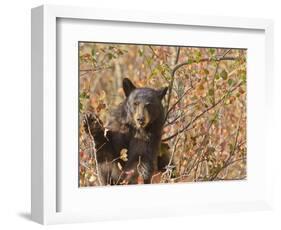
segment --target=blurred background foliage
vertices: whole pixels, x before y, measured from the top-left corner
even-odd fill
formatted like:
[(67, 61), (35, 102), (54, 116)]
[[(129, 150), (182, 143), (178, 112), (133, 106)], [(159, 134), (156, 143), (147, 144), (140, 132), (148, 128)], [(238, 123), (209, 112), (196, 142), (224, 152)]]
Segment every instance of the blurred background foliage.
[[(145, 87), (158, 88), (169, 85), (169, 90), (163, 103), (167, 114), (163, 135), (163, 141), (160, 154), (169, 154), (173, 163), (167, 165), (165, 173), (156, 173), (152, 183), (162, 183), (221, 180), (246, 179), (246, 49), (180, 47), (168, 46), (89, 43), (79, 43), (80, 98), (79, 102), (80, 112), (80, 120), (84, 113), (93, 112), (106, 124), (110, 111), (124, 100), (124, 94), (122, 88), (122, 78), (129, 77), (137, 87)], [(94, 168), (95, 160), (90, 153), (87, 136), (80, 125), (80, 186), (91, 186), (96, 185), (96, 177)]]

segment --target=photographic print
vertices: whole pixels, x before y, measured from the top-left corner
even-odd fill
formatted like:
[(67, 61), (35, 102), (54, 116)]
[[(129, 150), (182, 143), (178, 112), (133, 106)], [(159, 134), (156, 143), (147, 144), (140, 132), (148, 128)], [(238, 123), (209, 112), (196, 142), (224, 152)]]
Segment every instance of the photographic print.
[(246, 79), (247, 50), (234, 48), (173, 46), (166, 45), (102, 43), (98, 42), (79, 42), (78, 50), (79, 66), (79, 135), (79, 150), (78, 154), (79, 162), (79, 187), (117, 185), (176, 183), (210, 181), (243, 180), (247, 177), (246, 164), (247, 160), (246, 119)]

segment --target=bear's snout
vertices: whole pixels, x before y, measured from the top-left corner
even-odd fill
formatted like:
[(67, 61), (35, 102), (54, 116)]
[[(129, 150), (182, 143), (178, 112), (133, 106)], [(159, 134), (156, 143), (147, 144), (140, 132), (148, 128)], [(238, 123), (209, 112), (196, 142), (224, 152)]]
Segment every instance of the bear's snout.
[(145, 118), (143, 117), (139, 117), (138, 116), (137, 121), (142, 127), (145, 123)]

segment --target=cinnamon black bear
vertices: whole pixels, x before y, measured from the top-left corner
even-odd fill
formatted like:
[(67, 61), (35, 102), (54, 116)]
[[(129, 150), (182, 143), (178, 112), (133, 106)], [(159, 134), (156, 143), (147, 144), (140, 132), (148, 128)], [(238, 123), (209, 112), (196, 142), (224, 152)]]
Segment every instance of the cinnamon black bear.
[[(140, 176), (144, 181), (144, 183), (150, 183), (153, 172), (159, 169), (158, 165), (158, 161), (161, 139), (165, 116), (162, 100), (167, 92), (167, 87), (158, 90), (150, 88), (137, 88), (127, 77), (123, 81), (123, 88), (126, 98), (111, 114), (109, 120), (104, 127), (109, 130), (104, 137), (104, 129), (97, 117), (91, 115), (87, 119), (88, 124), (85, 123), (86, 132), (90, 133), (87, 127), (91, 127), (91, 132), (98, 148), (97, 156), (102, 178), (107, 178), (109, 173), (112, 181), (120, 181), (120, 173), (115, 173), (118, 171), (116, 164), (119, 162), (123, 169), (122, 176), (122, 180), (126, 180), (130, 183), (136, 183), (135, 179)], [(111, 162), (119, 156), (122, 149), (127, 149), (128, 161), (116, 161), (110, 166), (113, 170), (103, 170), (102, 166), (107, 162)]]
[(165, 116), (162, 101), (167, 91), (167, 87), (158, 90), (150, 88), (137, 88), (127, 77), (123, 81), (123, 87), (126, 97), (124, 103), (120, 106), (119, 110), (122, 114), (121, 119), (127, 126), (129, 131), (128, 142), (128, 160), (125, 165), (125, 172), (134, 172), (134, 174), (142, 177), (145, 183), (150, 183), (152, 174), (157, 168), (157, 159), (160, 147), (161, 139)]

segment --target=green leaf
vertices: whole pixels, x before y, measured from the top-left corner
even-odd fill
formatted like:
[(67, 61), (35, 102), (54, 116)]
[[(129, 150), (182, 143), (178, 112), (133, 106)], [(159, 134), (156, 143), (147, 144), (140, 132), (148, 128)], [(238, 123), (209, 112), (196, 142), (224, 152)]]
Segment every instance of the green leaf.
[(80, 98), (83, 99), (89, 99), (90, 98), (89, 94), (85, 93), (87, 92), (83, 92), (80, 94)]
[(241, 80), (244, 82), (242, 83), (246, 83), (246, 73), (244, 71), (241, 75)]
[(208, 94), (211, 96), (215, 95), (214, 94), (214, 89), (209, 89)]
[(231, 86), (233, 85), (233, 80), (232, 79), (228, 79), (228, 85)]
[(221, 78), (224, 80), (226, 80), (228, 77), (228, 75), (226, 71), (224, 69), (220, 74)]
[(215, 51), (215, 48), (209, 48), (208, 50), (211, 55), (214, 55)]
[(193, 102), (194, 101), (198, 99), (199, 98), (195, 95), (190, 98)]
[(112, 53), (108, 53), (108, 57), (110, 61), (113, 57), (114, 57)]
[(195, 61), (191, 58), (189, 58), (187, 62), (189, 64), (191, 64)]
[(233, 144), (230, 143), (229, 145), (230, 151), (233, 151), (234, 147)]
[(152, 61), (153, 61), (151, 57), (148, 57), (146, 60), (147, 65), (150, 66), (152, 65)]
[(196, 50), (195, 53), (195, 59), (197, 63), (199, 62), (202, 56), (201, 52), (198, 50)]
[(215, 77), (216, 80), (219, 80), (220, 79), (220, 75), (218, 74), (216, 74)]
[(118, 49), (118, 53), (117, 51), (118, 55), (123, 55), (125, 53), (120, 49)]
[(96, 62), (97, 60), (96, 52), (94, 48), (91, 50), (92, 61)]
[(158, 68), (156, 66), (152, 71), (149, 77), (149, 79), (156, 77), (155, 76), (159, 75), (159, 73), (160, 73)]
[(207, 75), (209, 75), (209, 73), (208, 69), (204, 69), (204, 73)]
[(139, 49), (138, 52), (139, 56), (143, 56), (144, 52), (143, 50)]

